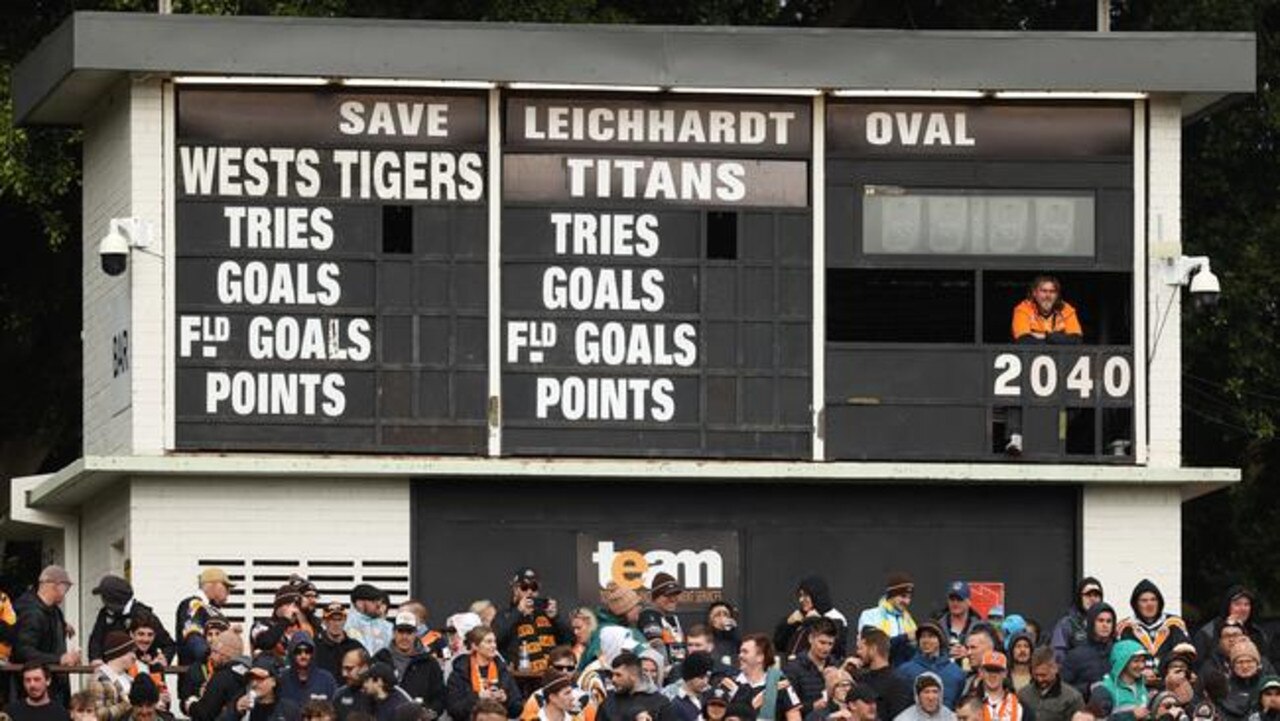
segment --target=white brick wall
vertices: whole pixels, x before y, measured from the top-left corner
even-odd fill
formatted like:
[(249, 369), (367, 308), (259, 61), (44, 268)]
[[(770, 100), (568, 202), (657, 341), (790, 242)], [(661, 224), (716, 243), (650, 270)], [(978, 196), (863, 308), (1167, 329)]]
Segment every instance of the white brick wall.
[(1095, 576), (1102, 582), (1108, 599), (1122, 619), (1130, 614), (1128, 599), (1135, 583), (1147, 577), (1162, 589), (1168, 611), (1179, 614), (1181, 605), (1181, 491), (1174, 486), (1122, 487), (1087, 485), (1083, 489), (1082, 526), (1083, 574)]
[(167, 626), (172, 625), (174, 608), (181, 599), (194, 591), (199, 558), (280, 558), (409, 560), (410, 493), (408, 480), (224, 479), (172, 477), (137, 479), (132, 481), (130, 542), (134, 587), (139, 598), (156, 609)]
[[(102, 576), (109, 573), (123, 576), (125, 571), (123, 561), (128, 555), (128, 538), (130, 522), (130, 489), (127, 481), (121, 480), (114, 483), (86, 503), (81, 518), (80, 541), (80, 579), (76, 587), (79, 591), (81, 603), (81, 618), (91, 625), (100, 607), (100, 600), (91, 594), (91, 590)], [(122, 554), (114, 551), (112, 545), (123, 542)], [(87, 644), (87, 635), (80, 639), (81, 644)]]
[(1163, 280), (1164, 259), (1155, 256), (1168, 251), (1181, 252), (1181, 109), (1178, 99), (1156, 96), (1151, 99), (1149, 109), (1148, 222), (1148, 248), (1158, 252), (1149, 252), (1148, 323), (1148, 355), (1150, 362), (1148, 393), (1150, 450), (1149, 465), (1160, 467), (1180, 467), (1181, 461), (1181, 313), (1179, 288), (1166, 285)]
[[(133, 451), (137, 454), (155, 454), (164, 451), (164, 372), (165, 368), (164, 261), (161, 257), (136, 252), (132, 255), (130, 274), (133, 300), (132, 335), (133, 370)], [(129, 131), (132, 156), (130, 183), (131, 216), (142, 218), (151, 226), (152, 252), (163, 253), (167, 247), (164, 236), (165, 164), (161, 80), (153, 79), (133, 82)]]
[(128, 275), (111, 278), (101, 272), (97, 244), (108, 232), (110, 218), (128, 215), (131, 198), (129, 107), (129, 86), (122, 84), (109, 93), (88, 116), (93, 119), (85, 125), (83, 160), (83, 334), (83, 413), (84, 451), (86, 455), (127, 452), (131, 443), (132, 412), (127, 410), (115, 416), (109, 385), (111, 381), (111, 352), (108, 314), (115, 303), (130, 292)]

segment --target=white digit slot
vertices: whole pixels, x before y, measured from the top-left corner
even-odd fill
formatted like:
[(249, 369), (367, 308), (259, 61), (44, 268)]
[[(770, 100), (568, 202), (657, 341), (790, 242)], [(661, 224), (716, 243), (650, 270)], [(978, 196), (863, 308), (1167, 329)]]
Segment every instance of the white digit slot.
[(1022, 361), (1016, 354), (1006, 353), (997, 356), (994, 360), (993, 368), (1000, 373), (995, 379), (993, 393), (998, 396), (1007, 396), (1016, 397), (1021, 395), (1021, 389), (1017, 382), (1022, 370)]
[(1032, 392), (1038, 397), (1048, 397), (1053, 395), (1056, 390), (1057, 380), (1057, 371), (1056, 364), (1051, 356), (1041, 356), (1033, 359), (1030, 368), (1030, 384)]
[(1112, 397), (1123, 397), (1127, 395), (1130, 389), (1132, 378), (1132, 371), (1127, 358), (1120, 356), (1113, 356), (1106, 361), (1103, 371), (1103, 378), (1104, 388), (1107, 394)]
[(1091, 376), (1091, 357), (1086, 355), (1079, 358), (1073, 366), (1066, 379), (1066, 389), (1077, 392), (1081, 399), (1088, 399), (1093, 390), (1094, 382)]

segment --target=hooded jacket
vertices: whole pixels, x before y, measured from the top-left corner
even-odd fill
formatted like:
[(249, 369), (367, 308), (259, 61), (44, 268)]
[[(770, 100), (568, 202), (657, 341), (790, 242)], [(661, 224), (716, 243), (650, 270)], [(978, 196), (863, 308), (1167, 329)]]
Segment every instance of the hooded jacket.
[[(1158, 673), (1159, 667), (1177, 645), (1190, 640), (1185, 623), (1182, 618), (1165, 612), (1165, 600), (1159, 588), (1150, 580), (1144, 578), (1134, 588), (1130, 598), (1130, 606), (1134, 615), (1120, 623), (1118, 637), (1123, 640), (1133, 640), (1139, 643), (1149, 655), (1148, 667)], [(1154, 593), (1158, 603), (1157, 612), (1153, 617), (1143, 618), (1138, 607), (1138, 597), (1147, 592)]]
[(312, 662), (306, 681), (301, 680), (297, 668), (290, 666), (280, 674), (278, 696), (289, 700), (301, 707), (311, 700), (330, 700), (338, 689), (335, 677), (326, 670), (317, 666), (315, 662), (314, 645), (309, 635), (304, 632), (297, 632), (290, 638), (287, 648), (287, 658), (294, 659), (297, 648), (301, 645), (311, 645), (313, 649)]
[(1101, 583), (1092, 576), (1083, 578), (1077, 583), (1073, 600), (1065, 615), (1055, 624), (1050, 639), (1050, 644), (1060, 665), (1064, 663), (1068, 652), (1077, 646), (1086, 643), (1091, 632), (1086, 621), (1086, 612), (1082, 605), (1081, 598), (1083, 589), (1088, 585), (1096, 585), (1102, 589)]
[(402, 654), (392, 646), (386, 647), (373, 656), (373, 661), (387, 663), (394, 668), (397, 678), (397, 685), (418, 703), (436, 712), (437, 716), (442, 715), (445, 707), (445, 682), (443, 672), (440, 666), (421, 644), (420, 640), (415, 638), (414, 650), (408, 654)]
[(1123, 640), (1113, 644), (1110, 655), (1110, 670), (1093, 690), (1093, 695), (1105, 694), (1109, 698), (1112, 717), (1126, 714), (1131, 715), (1135, 708), (1147, 706), (1148, 696), (1146, 685), (1141, 677), (1130, 684), (1121, 679), (1121, 675), (1134, 656), (1147, 653), (1141, 644), (1133, 640)]
[[(837, 635), (831, 656), (833, 662), (838, 663), (845, 657), (847, 644), (848, 620), (833, 604), (828, 583), (822, 576), (813, 575), (802, 579), (798, 585), (797, 592), (804, 591), (811, 599), (818, 614), (834, 622), (837, 629)], [(783, 658), (798, 656), (808, 651), (809, 644), (808, 637), (815, 618), (807, 617), (798, 624), (792, 624), (785, 618), (775, 627), (774, 644)]]
[(1217, 650), (1218, 629), (1228, 616), (1231, 601), (1242, 596), (1249, 598), (1252, 603), (1252, 611), (1249, 618), (1244, 625), (1247, 634), (1265, 657), (1271, 648), (1269, 635), (1254, 621), (1258, 617), (1259, 603), (1256, 594), (1242, 585), (1234, 585), (1227, 590), (1218, 616), (1202, 626), (1196, 633), (1193, 640), (1198, 658), (1205, 659)]
[(159, 620), (153, 609), (140, 602), (135, 598), (130, 598), (122, 608), (115, 608), (104, 605), (99, 611), (89, 638), (87, 651), (90, 659), (101, 659), (105, 636), (111, 630), (128, 631), (128, 626), (133, 619), (149, 616), (154, 619), (155, 631), (155, 638), (151, 647), (152, 651), (163, 655), (166, 664), (176, 657), (177, 645)]
[(941, 681), (943, 689), (943, 704), (953, 710), (964, 689), (965, 681), (965, 672), (947, 655), (945, 645), (937, 655), (929, 656), (919, 651), (908, 661), (897, 668), (898, 675), (914, 687), (916, 680), (924, 674), (929, 673), (938, 677)]
[(1115, 614), (1111, 606), (1103, 602), (1099, 602), (1089, 609), (1085, 617), (1088, 631), (1088, 637), (1086, 642), (1073, 648), (1068, 652), (1063, 668), (1063, 680), (1075, 687), (1088, 700), (1091, 687), (1105, 676), (1110, 669), (1110, 653), (1114, 642), (1112, 638), (1099, 638), (1094, 633), (1096, 618), (1103, 613), (1110, 613), (1114, 619)]
[(938, 710), (931, 714), (924, 711), (920, 703), (921, 681), (925, 679), (933, 679), (939, 686), (943, 686), (942, 680), (937, 674), (927, 671), (919, 675), (912, 683), (914, 704), (896, 716), (893, 721), (955, 721), (957, 717), (951, 709), (944, 703), (940, 702)]

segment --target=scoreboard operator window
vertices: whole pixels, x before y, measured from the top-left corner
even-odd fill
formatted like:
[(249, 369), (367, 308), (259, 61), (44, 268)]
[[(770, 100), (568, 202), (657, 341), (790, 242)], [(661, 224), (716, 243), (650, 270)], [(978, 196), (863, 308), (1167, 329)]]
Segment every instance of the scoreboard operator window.
[[(1006, 460), (1015, 455), (1025, 462), (1133, 462), (1133, 214), (1132, 108), (1123, 104), (1032, 105), (1028, 104), (880, 103), (834, 102), (828, 110), (826, 362), (827, 455), (834, 459)], [(1036, 304), (1037, 294), (1055, 294), (1045, 312)], [(1015, 325), (1047, 337), (1015, 338)]]

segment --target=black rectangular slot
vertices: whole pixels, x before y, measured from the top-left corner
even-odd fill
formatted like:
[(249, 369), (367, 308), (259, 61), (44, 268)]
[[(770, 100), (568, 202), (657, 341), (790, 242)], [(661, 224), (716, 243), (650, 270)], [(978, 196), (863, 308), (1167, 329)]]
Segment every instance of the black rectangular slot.
[(715, 211), (706, 213), (706, 257), (711, 260), (736, 260), (738, 256), (737, 248), (738, 234), (738, 218), (736, 212), (728, 211)]
[(973, 271), (829, 269), (827, 281), (827, 340), (836, 342), (930, 343), (973, 343), (975, 339), (975, 279)]
[(413, 254), (413, 207), (404, 205), (383, 205), (382, 210), (382, 249), (384, 253), (395, 254)]

